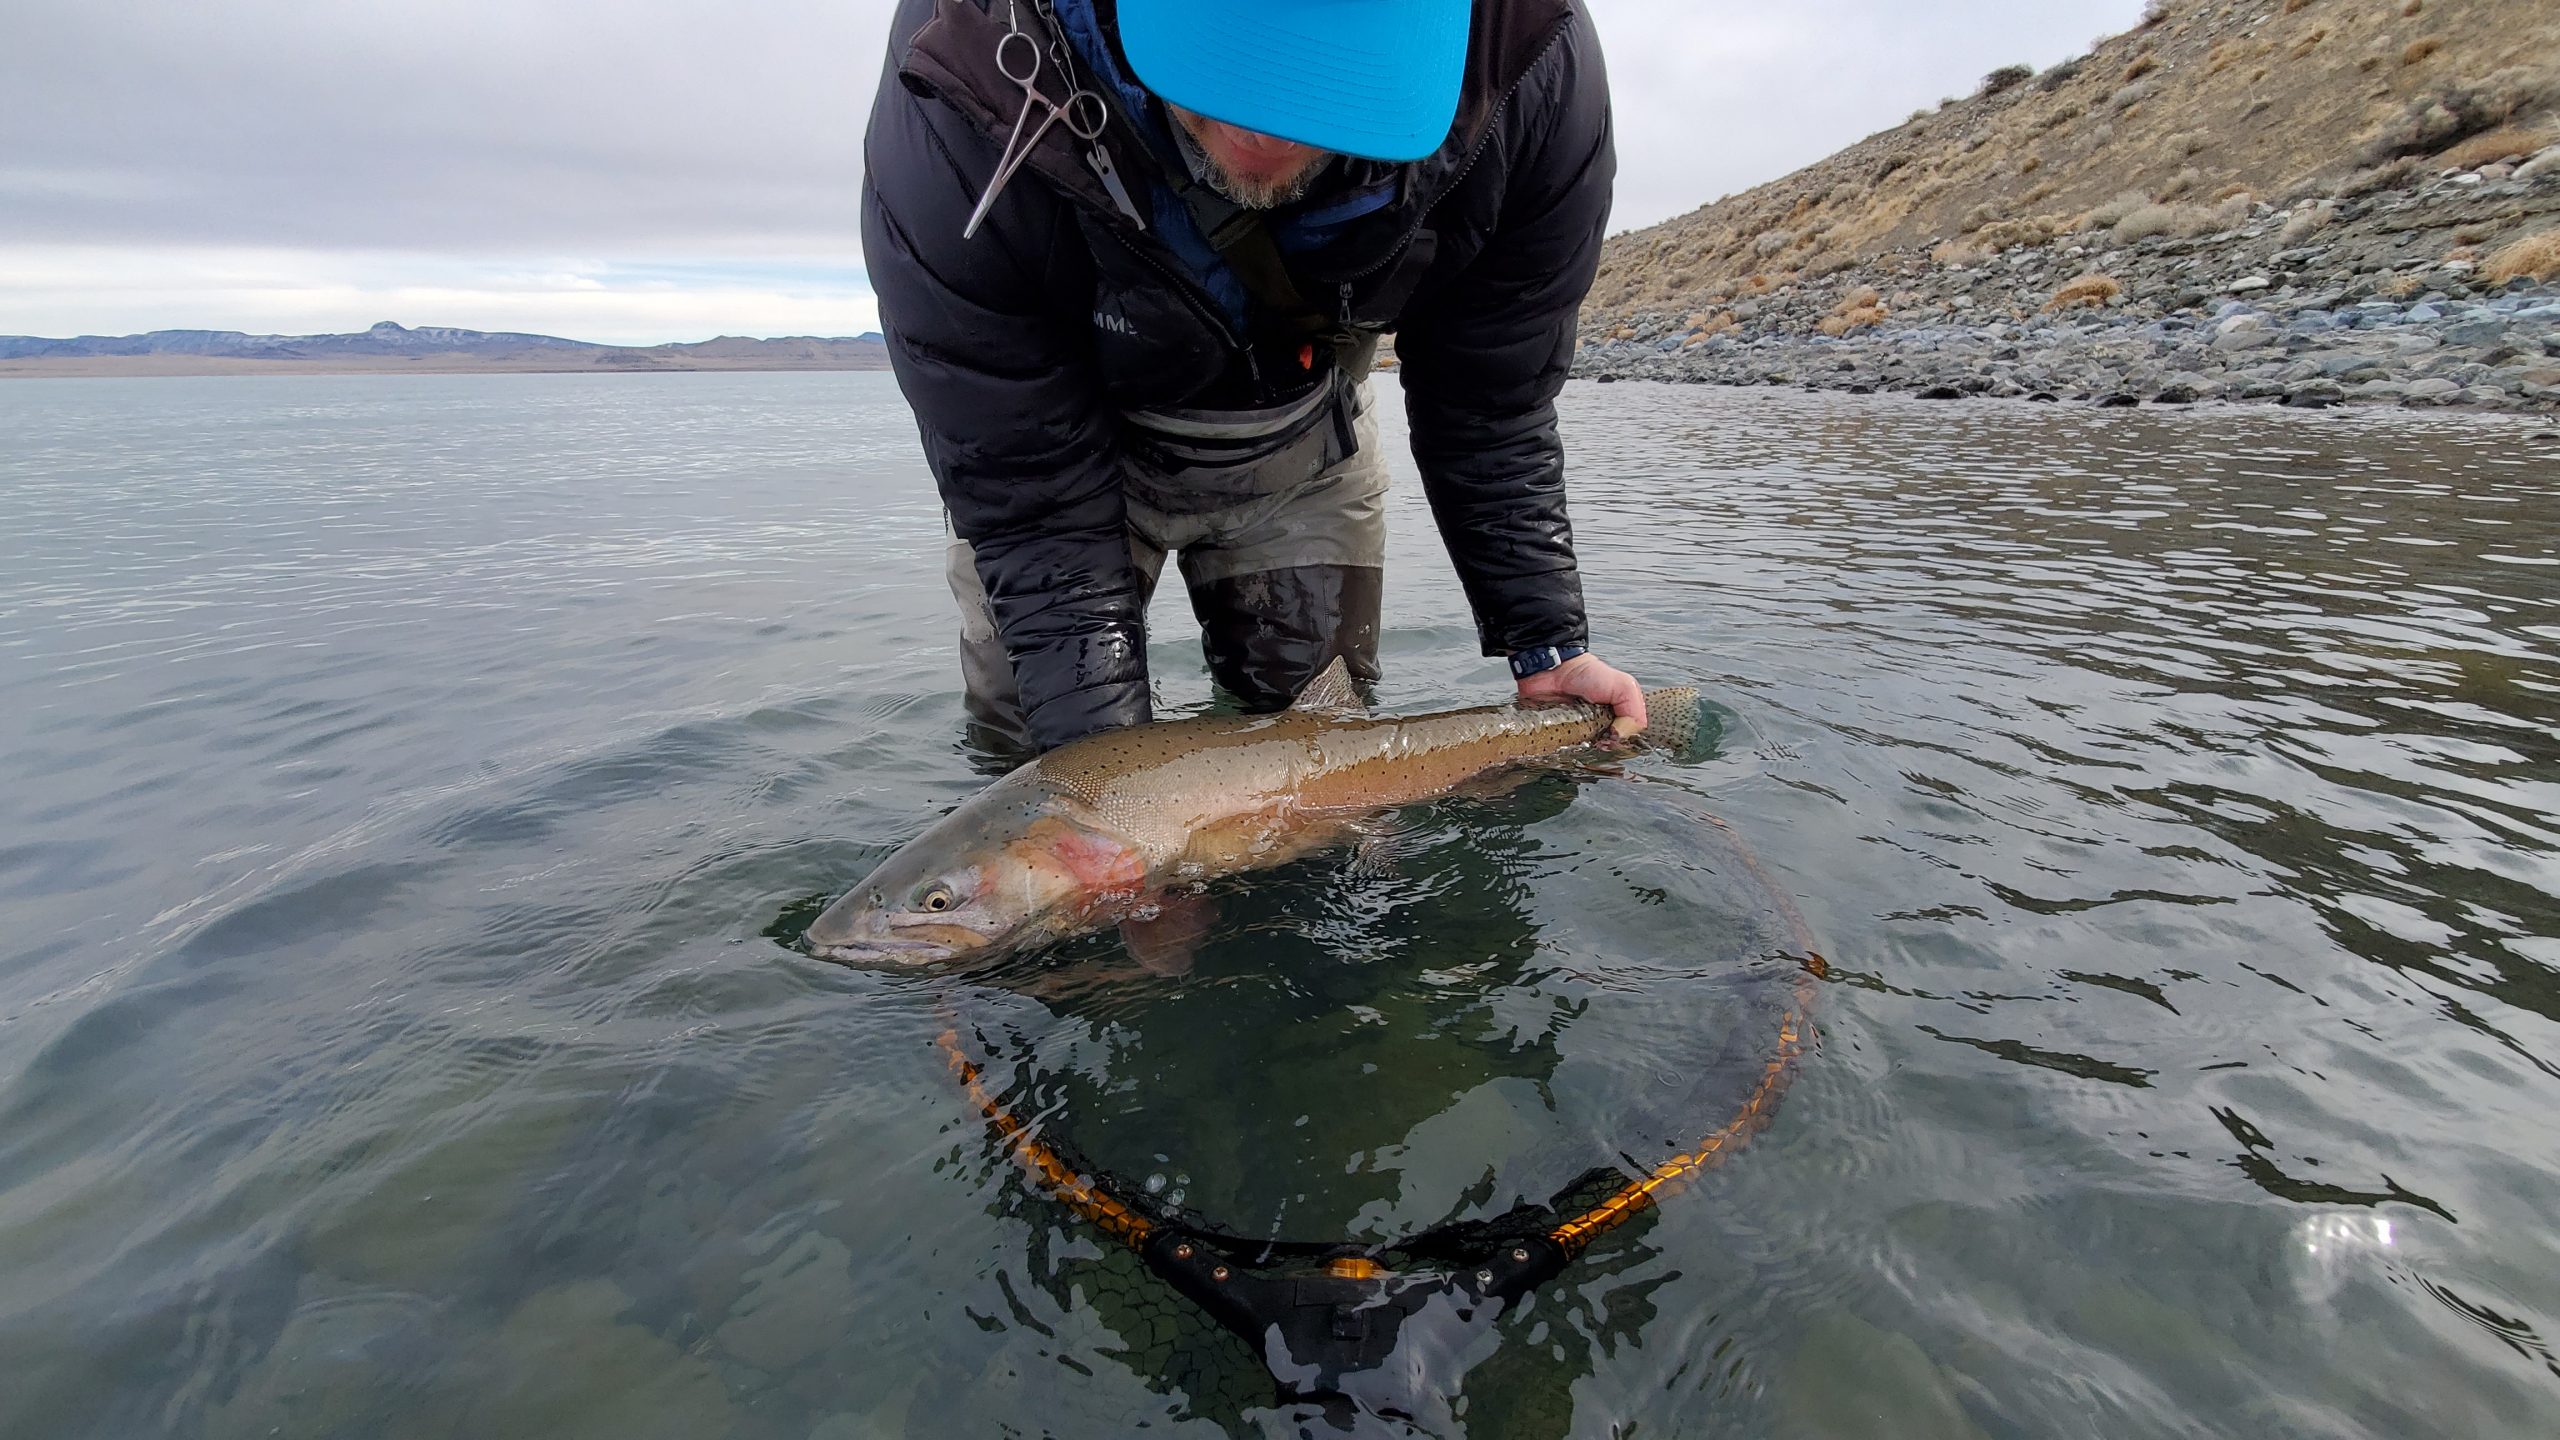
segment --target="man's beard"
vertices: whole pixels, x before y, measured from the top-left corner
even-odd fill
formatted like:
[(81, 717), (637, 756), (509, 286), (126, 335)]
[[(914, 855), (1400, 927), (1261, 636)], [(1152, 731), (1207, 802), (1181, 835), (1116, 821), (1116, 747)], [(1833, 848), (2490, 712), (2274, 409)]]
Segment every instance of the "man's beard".
[(1227, 200), (1246, 209), (1267, 210), (1290, 204), (1304, 197), (1323, 168), (1325, 156), (1312, 157), (1296, 174), (1272, 181), (1249, 180), (1232, 174), (1213, 157), (1203, 154), (1201, 159), (1208, 183)]
[(1262, 180), (1235, 175), (1211, 153), (1210, 145), (1193, 130), (1193, 116), (1179, 107), (1169, 107), (1174, 119), (1176, 132), (1190, 161), (1210, 186), (1230, 202), (1247, 209), (1270, 210), (1303, 199), (1331, 159), (1330, 152), (1314, 151), (1296, 172), (1278, 179)]

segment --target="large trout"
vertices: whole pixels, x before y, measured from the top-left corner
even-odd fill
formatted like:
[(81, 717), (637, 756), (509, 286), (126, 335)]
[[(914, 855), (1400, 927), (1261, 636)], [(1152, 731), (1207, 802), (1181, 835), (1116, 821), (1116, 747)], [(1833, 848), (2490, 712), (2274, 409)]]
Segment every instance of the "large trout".
[[(804, 942), (813, 955), (847, 962), (940, 963), (1066, 938), (1159, 912), (1168, 894), (1223, 875), (1280, 863), (1331, 841), (1362, 814), (1444, 795), (1479, 774), (1592, 745), (1612, 733), (1614, 713), (1598, 705), (1498, 706), (1405, 717), (1370, 716), (1338, 660), (1285, 713), (1263, 716), (1211, 716), (1105, 731), (1051, 751), (1015, 770), (900, 848), (809, 926)], [(1647, 691), (1647, 742), (1676, 750), (1690, 745), (1698, 726), (1698, 692), (1685, 688)]]

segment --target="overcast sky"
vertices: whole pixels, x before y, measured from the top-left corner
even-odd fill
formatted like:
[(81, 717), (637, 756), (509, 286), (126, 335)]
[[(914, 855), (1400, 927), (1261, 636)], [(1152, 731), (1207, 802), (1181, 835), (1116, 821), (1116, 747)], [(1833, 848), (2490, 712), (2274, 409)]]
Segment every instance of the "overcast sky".
[[(402, 0), (0, 0), (0, 333), (58, 335), (198, 327), (288, 333), (357, 330), (377, 320), (538, 331), (621, 343), (871, 330), (877, 317), (862, 271), (855, 206), (862, 125), (881, 62), (890, 0)], [(2051, 64), (2134, 22), (2141, 0), (1792, 0), (1593, 0), (1611, 66), (1622, 170), (1612, 230), (1644, 225), (1782, 174), (1974, 83), (1998, 64)]]

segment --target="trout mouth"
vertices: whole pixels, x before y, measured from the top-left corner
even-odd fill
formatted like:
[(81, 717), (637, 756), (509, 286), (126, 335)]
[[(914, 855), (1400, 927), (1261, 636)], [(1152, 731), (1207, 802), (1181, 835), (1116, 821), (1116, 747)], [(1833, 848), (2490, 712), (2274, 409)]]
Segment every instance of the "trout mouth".
[(896, 926), (893, 934), (851, 935), (840, 939), (821, 934), (821, 927), (814, 925), (803, 937), (803, 947), (816, 958), (848, 964), (874, 963), (908, 965), (955, 960), (988, 947), (988, 938), (971, 929), (957, 925), (931, 923)]

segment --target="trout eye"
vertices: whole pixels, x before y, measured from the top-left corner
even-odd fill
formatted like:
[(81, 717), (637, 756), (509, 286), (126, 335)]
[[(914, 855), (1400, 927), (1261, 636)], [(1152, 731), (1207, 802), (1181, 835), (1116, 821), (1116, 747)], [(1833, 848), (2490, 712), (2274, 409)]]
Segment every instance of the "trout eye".
[(914, 902), (914, 909), (934, 913), (941, 913), (950, 910), (956, 903), (956, 897), (948, 887), (939, 883), (933, 883), (919, 891)]

